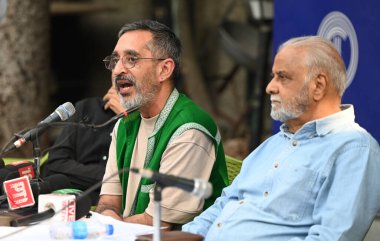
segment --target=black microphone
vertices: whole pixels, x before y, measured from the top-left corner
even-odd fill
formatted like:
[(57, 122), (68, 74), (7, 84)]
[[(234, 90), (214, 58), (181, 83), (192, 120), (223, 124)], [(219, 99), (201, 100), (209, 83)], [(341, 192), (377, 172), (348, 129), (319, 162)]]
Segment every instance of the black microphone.
[(192, 194), (201, 198), (207, 198), (211, 196), (212, 192), (212, 186), (209, 182), (199, 179), (192, 179), (192, 180), (179, 177), (171, 175), (164, 174), (152, 171), (147, 169), (143, 169), (131, 168), (130, 170), (131, 172), (140, 174), (143, 177), (148, 178), (154, 181), (163, 187), (173, 186), (181, 189), (191, 193)]
[[(58, 210), (54, 210), (54, 208), (51, 208), (39, 213), (26, 216), (22, 217), (16, 217), (8, 216), (4, 217), (0, 216), (0, 223), (1, 224), (5, 223), (5, 226), (12, 226), (16, 227), (19, 226), (32, 225), (42, 221), (46, 220), (63, 211), (63, 209)], [(89, 196), (90, 193), (97, 189), (102, 185), (103, 181), (106, 181), (119, 174), (131, 170), (128, 168), (124, 168), (113, 174), (107, 178), (95, 184), (83, 192), (76, 196), (75, 203), (76, 201), (76, 220), (88, 214), (91, 208), (91, 200)], [(7, 237), (16, 234), (16, 232), (14, 232), (4, 237)], [(71, 203), (67, 204), (68, 207)], [(2, 217), (4, 220), (1, 219)]]
[[(38, 199), (38, 195), (43, 194), (47, 194), (60, 189), (72, 188), (73, 187), (68, 177), (62, 174), (56, 174), (49, 176), (45, 177), (42, 181), (32, 180), (30, 182), (31, 189), (36, 203)], [(5, 194), (0, 196), (0, 201), (6, 200), (7, 199), (7, 195)]]
[(54, 112), (42, 121), (38, 123), (37, 127), (32, 129), (28, 131), (24, 134), (9, 147), (3, 152), (7, 152), (15, 149), (20, 147), (24, 144), (35, 139), (36, 139), (37, 136), (43, 132), (48, 128), (49, 124), (60, 121), (65, 121), (75, 113), (75, 108), (72, 103), (68, 102), (66, 102), (58, 107)]
[(53, 174), (55, 175), (48, 176), (43, 179), (42, 182), (37, 182), (34, 180), (30, 183), (33, 194), (35, 200), (38, 200), (38, 195), (43, 194), (47, 194), (57, 190), (71, 188), (73, 187), (68, 177), (62, 174)]
[(16, 163), (11, 163), (7, 165), (0, 169), (0, 195), (2, 192), (3, 182), (9, 180), (23, 176), (27, 176), (31, 179), (35, 177), (34, 168), (34, 164), (31, 162), (25, 161), (21, 161)]
[(82, 124), (83, 126), (92, 128), (96, 129), (97, 128), (101, 128), (108, 125), (113, 122), (114, 122), (123, 117), (130, 115), (128, 114), (140, 108), (140, 106), (136, 106), (131, 108), (127, 110), (114, 116), (105, 122), (101, 124), (89, 124), (91, 125), (86, 124)]

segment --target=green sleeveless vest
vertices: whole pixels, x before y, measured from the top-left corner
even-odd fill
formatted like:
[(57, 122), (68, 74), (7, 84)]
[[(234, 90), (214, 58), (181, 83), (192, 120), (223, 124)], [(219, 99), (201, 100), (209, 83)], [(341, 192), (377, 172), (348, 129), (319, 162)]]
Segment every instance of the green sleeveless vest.
[[(228, 185), (228, 179), (224, 153), (219, 132), (216, 125), (209, 115), (183, 94), (179, 94), (175, 88), (169, 97), (165, 106), (159, 115), (152, 133), (148, 138), (147, 151), (144, 168), (156, 171), (159, 170), (161, 158), (168, 145), (177, 137), (187, 130), (192, 129), (196, 129), (201, 131), (211, 138), (215, 147), (215, 154), (216, 158), (209, 181), (213, 186), (213, 193), (211, 197), (205, 200), (204, 209), (212, 205), (217, 197), (219, 197), (223, 188)], [(119, 170), (130, 166), (133, 149), (141, 121), (140, 112), (136, 111), (123, 118), (119, 123), (117, 134), (116, 152), (118, 165)], [(154, 186), (154, 182), (146, 178), (142, 178), (133, 204), (132, 209), (129, 215), (133, 215), (143, 213), (147, 207), (149, 202), (149, 192)], [(123, 191), (122, 200), (122, 208), (124, 212), (129, 172), (124, 172), (119, 175)]]

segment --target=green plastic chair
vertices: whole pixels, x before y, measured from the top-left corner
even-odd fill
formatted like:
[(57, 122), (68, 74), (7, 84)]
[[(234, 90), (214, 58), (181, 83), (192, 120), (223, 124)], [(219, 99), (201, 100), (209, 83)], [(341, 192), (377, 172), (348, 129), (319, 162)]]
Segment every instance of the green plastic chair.
[(229, 182), (231, 184), (232, 182), (239, 173), (242, 165), (242, 160), (239, 160), (230, 156), (226, 155), (225, 156), (227, 168), (227, 170)]
[[(6, 165), (14, 162), (21, 161), (27, 161), (32, 162), (34, 161), (33, 158), (18, 158), (4, 157), (3, 160), (4, 160), (4, 164)], [(41, 166), (47, 161), (48, 157), (48, 153), (47, 153), (42, 157), (40, 159), (40, 166)]]

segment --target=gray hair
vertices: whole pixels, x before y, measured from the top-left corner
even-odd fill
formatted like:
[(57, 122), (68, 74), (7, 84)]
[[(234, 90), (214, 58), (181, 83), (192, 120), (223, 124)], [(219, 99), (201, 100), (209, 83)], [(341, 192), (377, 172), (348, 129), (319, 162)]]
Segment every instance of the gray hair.
[(170, 58), (174, 60), (175, 66), (173, 73), (171, 77), (175, 79), (179, 77), (180, 71), (181, 47), (182, 48), (180, 41), (172, 30), (167, 26), (163, 24), (156, 21), (150, 20), (140, 20), (135, 22), (125, 24), (120, 30), (118, 34), (119, 39), (124, 33), (129, 31), (140, 30), (145, 30), (151, 32), (153, 36), (152, 41), (148, 43), (147, 48), (153, 53), (154, 57), (159, 58)]
[(278, 51), (286, 47), (291, 47), (304, 48), (306, 51), (306, 65), (308, 69), (308, 81), (323, 71), (330, 78), (340, 97), (342, 97), (344, 92), (346, 88), (346, 70), (344, 62), (341, 56), (331, 41), (319, 36), (304, 36), (290, 39), (279, 46)]

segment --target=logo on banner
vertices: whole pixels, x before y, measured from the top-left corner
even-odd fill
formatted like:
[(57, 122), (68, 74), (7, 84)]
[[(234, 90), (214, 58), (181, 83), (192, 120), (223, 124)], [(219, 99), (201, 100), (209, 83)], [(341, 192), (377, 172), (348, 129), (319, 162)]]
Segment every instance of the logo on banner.
[(35, 204), (35, 202), (30, 184), (29, 179), (27, 176), (22, 176), (24, 177), (17, 178), (10, 180), (4, 182), (4, 189), (7, 196), (9, 207), (11, 209), (16, 209), (31, 206)]
[(356, 73), (359, 57), (359, 50), (357, 36), (354, 28), (350, 20), (347, 16), (342, 13), (337, 11), (333, 11), (326, 15), (322, 21), (319, 27), (318, 31), (318, 35), (332, 41), (341, 55), (342, 53), (342, 43), (345, 41), (349, 41), (350, 45), (350, 50), (351, 52), (349, 62), (347, 69), (347, 79), (346, 88), (350, 85)]

